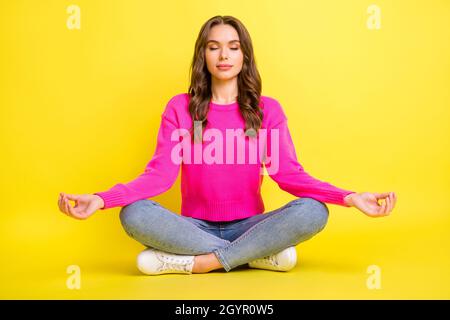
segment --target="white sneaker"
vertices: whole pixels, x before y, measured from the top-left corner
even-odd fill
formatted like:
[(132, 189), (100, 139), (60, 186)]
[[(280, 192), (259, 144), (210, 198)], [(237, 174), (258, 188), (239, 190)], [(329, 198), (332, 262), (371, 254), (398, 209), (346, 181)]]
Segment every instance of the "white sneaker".
[(152, 248), (148, 248), (140, 253), (137, 258), (137, 268), (143, 273), (149, 275), (156, 275), (170, 273), (175, 273), (192, 274), (192, 270), (194, 265), (194, 256), (186, 255), (180, 255), (166, 252), (162, 251)]
[(297, 260), (296, 247), (292, 246), (285, 249), (278, 253), (262, 258), (254, 260), (248, 263), (248, 266), (251, 268), (264, 269), (278, 271), (288, 271), (295, 267)]

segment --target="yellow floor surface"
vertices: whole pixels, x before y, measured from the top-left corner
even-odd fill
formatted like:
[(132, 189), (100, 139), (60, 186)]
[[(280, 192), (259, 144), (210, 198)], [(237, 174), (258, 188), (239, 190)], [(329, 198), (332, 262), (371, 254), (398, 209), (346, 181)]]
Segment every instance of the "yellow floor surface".
[[(28, 237), (19, 240), (15, 231), (3, 224), (3, 240), (10, 236), (10, 247), (3, 245), (1, 276), (2, 288), (0, 294), (2, 299), (446, 299), (450, 298), (448, 222), (444, 218), (441, 223), (435, 219), (433, 223), (411, 224), (397, 229), (395, 219), (401, 219), (402, 214), (399, 210), (383, 220), (367, 218), (354, 209), (331, 207), (333, 212), (340, 213), (330, 217), (329, 223), (322, 233), (297, 246), (298, 265), (289, 272), (279, 272), (250, 269), (243, 267), (228, 272), (217, 270), (207, 274), (146, 276), (140, 273), (135, 266), (135, 257), (143, 247), (125, 234), (118, 223), (110, 234), (99, 226), (107, 220), (114, 221), (116, 217), (107, 214), (81, 222), (55, 214), (55, 220), (63, 219), (68, 227), (52, 234), (36, 221), (30, 223), (25, 227), (23, 221), (16, 221), (22, 228), (28, 228)], [(67, 284), (69, 278), (74, 276), (68, 268), (72, 265), (78, 266), (80, 271), (80, 289), (70, 289)], [(379, 288), (369, 288), (367, 284), (373, 265), (379, 268)], [(354, 226), (343, 227), (341, 222), (345, 220), (354, 221)], [(98, 228), (95, 236), (90, 228)]]

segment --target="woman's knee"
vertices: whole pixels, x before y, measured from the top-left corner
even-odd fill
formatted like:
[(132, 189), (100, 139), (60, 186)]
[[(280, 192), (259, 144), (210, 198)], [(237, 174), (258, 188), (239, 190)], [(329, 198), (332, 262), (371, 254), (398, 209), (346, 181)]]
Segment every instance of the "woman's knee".
[(125, 206), (120, 210), (119, 217), (122, 224), (125, 229), (132, 228), (142, 223), (142, 215), (145, 209), (143, 208), (150, 206), (158, 205), (159, 204), (152, 200), (143, 199), (145, 200), (139, 200)]
[(303, 228), (305, 223), (305, 217), (307, 224), (311, 225), (317, 232), (322, 230), (326, 225), (328, 221), (329, 215), (329, 210), (326, 204), (318, 200), (311, 198), (305, 197), (303, 198), (295, 199), (290, 203), (296, 206), (299, 206), (299, 210), (294, 210), (299, 216), (298, 221), (303, 224)]

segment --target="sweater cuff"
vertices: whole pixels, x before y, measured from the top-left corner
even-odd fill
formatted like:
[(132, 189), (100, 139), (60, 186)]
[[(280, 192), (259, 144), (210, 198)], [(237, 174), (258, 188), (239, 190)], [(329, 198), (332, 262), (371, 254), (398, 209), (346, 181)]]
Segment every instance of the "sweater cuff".
[(100, 196), (103, 199), (104, 203), (104, 207), (100, 209), (103, 210), (115, 207), (122, 206), (124, 202), (123, 193), (122, 191), (116, 189), (102, 192), (97, 192), (93, 194)]
[(350, 194), (355, 193), (357, 193), (353, 191), (349, 191), (342, 194), (342, 206), (349, 207), (353, 207), (351, 206), (346, 204), (344, 200), (345, 197)]

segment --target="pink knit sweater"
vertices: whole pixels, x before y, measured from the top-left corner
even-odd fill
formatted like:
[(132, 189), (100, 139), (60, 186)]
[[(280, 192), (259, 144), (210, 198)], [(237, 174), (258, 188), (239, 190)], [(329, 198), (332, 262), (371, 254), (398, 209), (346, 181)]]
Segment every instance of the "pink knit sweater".
[(298, 197), (308, 197), (324, 202), (348, 207), (343, 200), (346, 195), (355, 192), (336, 187), (329, 183), (316, 179), (307, 173), (298, 161), (287, 123), (287, 118), (280, 104), (276, 99), (262, 95), (260, 105), (264, 115), (261, 128), (256, 137), (245, 136), (245, 122), (240, 112), (238, 102), (222, 105), (209, 102), (208, 124), (203, 132), (203, 145), (191, 142), (191, 134), (189, 130), (194, 124), (188, 110), (189, 94), (183, 93), (171, 97), (162, 114), (155, 153), (146, 166), (144, 172), (135, 179), (127, 183), (118, 183), (106, 191), (94, 193), (104, 200), (104, 209), (127, 205), (138, 200), (153, 197), (166, 191), (175, 183), (181, 166), (181, 215), (212, 221), (228, 221), (245, 218), (265, 212), (265, 207), (260, 193), (264, 175), (268, 174), (282, 189)]

